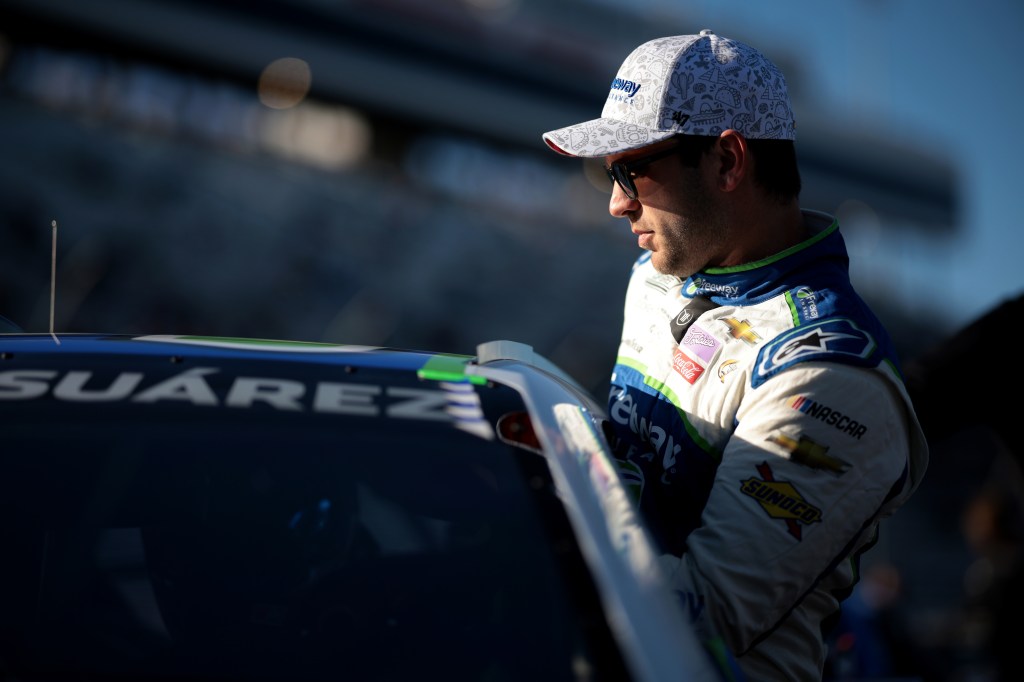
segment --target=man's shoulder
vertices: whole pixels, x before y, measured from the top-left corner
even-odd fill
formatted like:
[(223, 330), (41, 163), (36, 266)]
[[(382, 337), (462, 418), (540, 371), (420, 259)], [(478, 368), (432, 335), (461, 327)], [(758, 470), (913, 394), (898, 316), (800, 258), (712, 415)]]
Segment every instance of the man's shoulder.
[(784, 330), (767, 341), (759, 351), (752, 378), (753, 385), (756, 386), (782, 371), (799, 363), (811, 361), (827, 361), (864, 367), (873, 367), (879, 363), (880, 341), (872, 330), (853, 318), (836, 316)]

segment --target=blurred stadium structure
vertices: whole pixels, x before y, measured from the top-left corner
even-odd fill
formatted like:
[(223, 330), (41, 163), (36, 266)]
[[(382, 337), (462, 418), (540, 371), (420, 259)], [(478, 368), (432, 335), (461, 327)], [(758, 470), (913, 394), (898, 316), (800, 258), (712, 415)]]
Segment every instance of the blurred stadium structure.
[[(607, 215), (602, 196), (608, 182), (587, 165), (552, 157), (540, 141), (540, 132), (599, 114), (607, 81), (631, 47), (652, 36), (701, 28), (643, 21), (601, 2), (522, 0), (261, 0), (1, 0), (5, 46), (0, 96), (0, 206), (7, 236), (0, 275), (0, 310), (29, 330), (44, 330), (48, 303), (50, 222), (60, 225), (57, 326), (62, 331), (190, 331), (381, 344), (470, 352), (480, 340), (502, 337), (528, 342), (599, 391), (617, 341), (623, 281), (636, 250), (629, 232)], [(951, 230), (957, 225), (957, 186), (949, 162), (883, 139), (856, 139), (814, 117), (814, 104), (800, 91), (798, 56), (764, 45), (788, 73), (798, 114), (805, 205), (839, 213), (853, 237), (859, 228)], [(897, 331), (916, 327), (886, 296), (886, 282), (861, 285)]]
[[(625, 278), (638, 249), (629, 230), (606, 213), (607, 178), (592, 165), (556, 158), (541, 143), (541, 132), (600, 114), (608, 82), (629, 50), (645, 39), (706, 28), (697, 21), (668, 23), (597, 0), (0, 0), (0, 312), (29, 331), (48, 331), (51, 221), (58, 221), (56, 330), (63, 332), (190, 333), (374, 344), (472, 354), (479, 342), (503, 337), (530, 344), (601, 396), (617, 344)], [(951, 160), (902, 140), (850, 133), (801, 88), (801, 56), (756, 36), (731, 35), (763, 48), (786, 72), (797, 113), (804, 206), (839, 213), (853, 255), (854, 280), (894, 333), (907, 361), (925, 328), (933, 339), (948, 333), (939, 314), (923, 319), (905, 308), (892, 274), (872, 265), (868, 245), (895, 233), (946, 234), (962, 229), (960, 185)], [(925, 602), (937, 602), (956, 589), (963, 549), (947, 545), (957, 506), (936, 517), (925, 496), (897, 527), (885, 557), (926, 580), (905, 582)], [(933, 569), (942, 563), (955, 567), (949, 575)]]

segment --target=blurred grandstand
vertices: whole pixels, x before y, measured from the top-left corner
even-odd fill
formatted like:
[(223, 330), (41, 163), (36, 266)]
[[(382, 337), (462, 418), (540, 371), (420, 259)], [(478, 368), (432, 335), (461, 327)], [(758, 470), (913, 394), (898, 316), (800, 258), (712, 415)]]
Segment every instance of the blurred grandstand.
[[(374, 343), (469, 352), (482, 339), (513, 336), (533, 345), (598, 390), (617, 341), (622, 282), (636, 251), (632, 237), (604, 210), (605, 181), (583, 166), (552, 158), (538, 139), (542, 131), (598, 114), (607, 81), (631, 46), (667, 31), (663, 21), (642, 21), (608, 4), (578, 0), (458, 0), (424, 3), (407, 0), (145, 0), (3, 0), (5, 51), (0, 94), (0, 205), (9, 241), (4, 250), (0, 308), (27, 329), (42, 330), (48, 315), (49, 225), (60, 224), (57, 325), (64, 331), (187, 331)], [(814, 101), (801, 100), (799, 62), (781, 46), (767, 46), (789, 75), (800, 122), (800, 148), (807, 206), (841, 213), (853, 238), (861, 215), (894, 229), (955, 230), (958, 192), (948, 162), (882, 139), (852, 139), (814, 115)], [(862, 286), (898, 331), (915, 329), (872, 276)], [(698, 30), (681, 22), (671, 32)]]
[[(592, 166), (554, 157), (539, 140), (543, 131), (599, 115), (609, 80), (625, 54), (645, 39), (706, 28), (697, 21), (642, 18), (612, 2), (573, 0), (0, 0), (0, 312), (28, 331), (48, 331), (50, 293), (51, 221), (58, 221), (55, 328), (64, 332), (193, 333), (356, 343), (472, 353), (479, 342), (502, 337), (530, 344), (601, 396), (618, 340), (624, 281), (637, 251), (634, 237), (605, 210), (607, 179)], [(906, 360), (915, 352), (922, 328), (936, 339), (948, 332), (940, 316), (918, 319), (892, 293), (901, 283), (865, 256), (884, 232), (948, 233), (962, 228), (960, 186), (949, 158), (877, 135), (852, 134), (828, 117), (801, 86), (801, 56), (756, 36), (734, 35), (767, 51), (786, 71), (798, 116), (804, 206), (839, 213), (853, 254), (856, 283), (894, 333)], [(953, 569), (904, 584), (905, 596), (929, 607), (957, 588), (964, 550), (947, 544), (960, 495), (936, 518), (925, 490), (920, 504), (910, 507), (879, 554), (914, 576), (944, 562)]]

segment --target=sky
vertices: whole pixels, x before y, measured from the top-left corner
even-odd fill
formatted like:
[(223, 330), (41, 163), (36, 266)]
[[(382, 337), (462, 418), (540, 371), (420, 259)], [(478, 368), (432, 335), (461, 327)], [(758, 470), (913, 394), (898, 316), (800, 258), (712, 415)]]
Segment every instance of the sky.
[(882, 230), (881, 242), (869, 253), (858, 254), (851, 245), (851, 257), (869, 256), (873, 272), (885, 271), (897, 284), (893, 294), (960, 325), (1024, 290), (1024, 230), (1017, 226), (1018, 200), (1024, 193), (1024, 117), (1024, 3), (1019, 0), (846, 0), (781, 0), (773, 2), (702, 0), (635, 0), (636, 10), (683, 21), (684, 29), (710, 28), (721, 35), (735, 34), (770, 55), (783, 53), (802, 64), (801, 87), (810, 88), (833, 119), (935, 150), (951, 160), (961, 181), (961, 222), (953, 235), (944, 238), (921, 231)]

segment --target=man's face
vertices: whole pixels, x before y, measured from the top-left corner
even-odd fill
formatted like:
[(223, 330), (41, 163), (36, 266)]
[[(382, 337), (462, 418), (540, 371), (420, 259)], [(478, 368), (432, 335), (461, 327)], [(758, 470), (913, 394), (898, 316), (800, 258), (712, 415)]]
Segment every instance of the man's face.
[[(726, 233), (721, 213), (716, 208), (717, 195), (713, 178), (713, 154), (705, 154), (697, 168), (687, 167), (678, 156), (662, 157), (640, 167), (631, 176), (637, 196), (632, 200), (618, 183), (613, 183), (609, 207), (611, 215), (628, 219), (641, 248), (651, 251), (653, 265), (659, 272), (685, 278), (710, 265), (715, 254), (719, 253)], [(670, 141), (604, 158), (607, 167), (614, 163), (643, 159), (655, 152), (671, 147)]]

